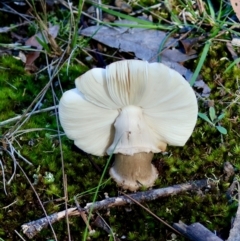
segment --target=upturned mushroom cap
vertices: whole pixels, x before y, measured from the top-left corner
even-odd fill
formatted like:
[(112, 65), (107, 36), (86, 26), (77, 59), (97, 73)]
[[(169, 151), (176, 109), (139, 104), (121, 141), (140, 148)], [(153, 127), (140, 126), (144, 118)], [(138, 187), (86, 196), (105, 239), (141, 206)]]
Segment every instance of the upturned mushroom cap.
[(137, 153), (157, 153), (165, 150), (167, 144), (178, 146), (183, 146), (190, 136), (196, 123), (197, 117), (197, 101), (194, 92), (187, 81), (177, 72), (160, 63), (149, 63), (145, 61), (135, 60), (126, 60), (109, 64), (106, 69), (96, 68), (90, 70), (75, 80), (76, 88), (65, 92), (60, 101), (59, 108), (59, 115), (62, 126), (67, 136), (74, 141), (75, 145), (86, 152), (100, 156), (105, 154), (120, 153), (126, 155), (134, 155)]

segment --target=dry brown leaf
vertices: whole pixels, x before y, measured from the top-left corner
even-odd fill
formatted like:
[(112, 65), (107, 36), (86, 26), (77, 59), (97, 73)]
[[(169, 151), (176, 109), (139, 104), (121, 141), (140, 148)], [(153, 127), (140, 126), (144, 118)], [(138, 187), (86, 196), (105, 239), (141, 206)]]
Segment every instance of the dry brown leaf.
[(240, 19), (240, 0), (230, 0), (232, 7), (234, 11), (235, 12), (238, 19), (239, 21)]
[[(156, 62), (158, 59), (158, 54), (161, 43), (166, 37), (166, 33), (162, 31), (158, 30), (147, 29), (139, 28), (117, 27), (99, 26), (92, 26), (81, 30), (80, 34), (90, 37), (110, 47), (119, 49), (120, 52), (134, 52), (135, 56), (141, 59), (146, 60), (149, 62)], [(164, 46), (165, 50), (161, 54), (161, 61), (165, 61), (184, 62), (188, 60), (196, 57), (196, 55), (188, 56), (176, 49), (167, 49), (167, 47), (171, 46), (175, 47), (177, 43), (176, 40), (170, 37), (166, 42)], [(117, 21), (114, 23), (133, 24), (138, 24), (133, 22), (123, 20), (121, 21)]]
[[(39, 39), (44, 42), (47, 43), (49, 43), (49, 34), (52, 38), (56, 38), (57, 35), (59, 30), (59, 25), (55, 25), (50, 27), (49, 26), (48, 33), (45, 31), (39, 32), (28, 39), (25, 43), (25, 45), (29, 46), (34, 47), (38, 50), (42, 50), (43, 48), (43, 46), (39, 43), (37, 39)], [(25, 69), (31, 71), (35, 72), (36, 70), (36, 66), (34, 65), (34, 61), (39, 57), (40, 53), (40, 51), (34, 51), (32, 52), (27, 54), (26, 56), (26, 60)]]
[(115, 3), (115, 6), (119, 7), (123, 12), (130, 13), (132, 12), (132, 8), (128, 3), (123, 0), (115, 0), (114, 5)]
[(199, 37), (192, 38), (188, 38), (180, 40), (180, 41), (182, 44), (184, 48), (185, 52), (187, 55), (191, 55), (196, 54), (197, 51), (194, 48), (198, 46), (200, 42), (206, 39), (206, 37), (204, 36), (197, 36)]
[(231, 42), (227, 42), (226, 46), (232, 57), (234, 61), (235, 60), (238, 58), (238, 55), (233, 47), (233, 44)]
[[(90, 37), (112, 48), (116, 48), (121, 52), (129, 52), (134, 53), (137, 58), (151, 62), (158, 62), (158, 54), (161, 43), (165, 41), (166, 33), (162, 31), (158, 30), (147, 29), (139, 28), (117, 27), (99, 26), (91, 26), (80, 31), (80, 34)], [(192, 72), (180, 64), (181, 63), (196, 57), (196, 55), (189, 56), (185, 54), (174, 48), (170, 49), (169, 46), (176, 47), (177, 43), (176, 39), (169, 37), (164, 46), (164, 50), (160, 53), (161, 62), (173, 69), (177, 71), (186, 78), (187, 81), (190, 81), (193, 74)], [(201, 90), (202, 96), (208, 97), (210, 93), (210, 88), (205, 84), (203, 80), (199, 80), (195, 82), (195, 86)], [(137, 24), (133, 22), (123, 20), (121, 21), (117, 21), (118, 23)]]

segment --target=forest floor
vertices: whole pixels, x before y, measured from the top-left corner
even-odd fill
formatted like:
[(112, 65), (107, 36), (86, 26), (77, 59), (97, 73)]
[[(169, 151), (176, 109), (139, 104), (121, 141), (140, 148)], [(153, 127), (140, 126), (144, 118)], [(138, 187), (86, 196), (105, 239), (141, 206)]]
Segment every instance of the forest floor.
[[(26, 228), (26, 224), (52, 214), (63, 215), (62, 219), (56, 215), (56, 223), (43, 227), (38, 223), (37, 229), (32, 230), (33, 240), (144, 240), (153, 241), (188, 240), (172, 228), (173, 223), (183, 222), (189, 225), (198, 222), (217, 234), (223, 241), (228, 238), (231, 227), (231, 219), (235, 216), (238, 205), (238, 191), (231, 183), (238, 183), (240, 167), (240, 124), (239, 115), (240, 84), (238, 80), (240, 76), (239, 59), (240, 34), (239, 21), (229, 2), (224, 0), (214, 1), (207, 0), (189, 1), (182, 0), (168, 1), (143, 0), (126, 2), (122, 0), (100, 2), (102, 1), (32, 0), (24, 1), (3, 0), (0, 4), (0, 191), (0, 240), (8, 241), (17, 240), (28, 240)], [(197, 124), (188, 142), (182, 147), (168, 146), (166, 152), (157, 154), (153, 157), (153, 163), (159, 172), (159, 177), (151, 190), (165, 188), (180, 184), (184, 185), (200, 180), (212, 185), (206, 185), (193, 190), (183, 190), (175, 195), (170, 195), (150, 201), (146, 198), (141, 204), (136, 203), (87, 212), (83, 208), (89, 203), (130, 194), (117, 186), (107, 173), (113, 161), (109, 156), (100, 157), (88, 154), (77, 148), (72, 141), (67, 138), (59, 122), (58, 111), (59, 100), (64, 92), (75, 87), (75, 79), (94, 67), (104, 68), (111, 63), (126, 59), (138, 59), (150, 62), (161, 62), (176, 70), (189, 82), (196, 94), (199, 110)], [(65, 217), (65, 210), (74, 211), (74, 216)], [(139, 191), (146, 193), (143, 186)]]

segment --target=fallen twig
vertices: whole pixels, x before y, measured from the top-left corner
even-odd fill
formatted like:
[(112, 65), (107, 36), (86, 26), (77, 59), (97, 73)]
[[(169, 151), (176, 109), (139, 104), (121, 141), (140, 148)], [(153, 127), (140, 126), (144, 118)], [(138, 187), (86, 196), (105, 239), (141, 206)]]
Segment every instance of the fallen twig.
[[(51, 107), (50, 107), (43, 109), (32, 112), (26, 114), (25, 117), (27, 117), (27, 116), (40, 113), (50, 111), (55, 109), (59, 107), (57, 106), (53, 106)], [(4, 121), (0, 122), (0, 126), (3, 126), (10, 123), (17, 121), (21, 119), (22, 115), (18, 115), (18, 116), (12, 118)]]
[(180, 221), (179, 223), (174, 223), (173, 227), (186, 237), (193, 241), (208, 241), (206, 240), (213, 241), (224, 241), (221, 239), (205, 227), (201, 224), (200, 223), (196, 223), (189, 225), (189, 226)]
[(156, 189), (151, 190), (143, 192), (139, 192), (125, 196), (114, 197), (105, 199), (101, 201), (91, 202), (93, 203), (87, 203), (85, 207), (81, 209), (81, 212), (79, 212), (77, 207), (70, 208), (68, 209), (37, 220), (24, 224), (21, 226), (24, 234), (28, 236), (28, 238), (32, 238), (50, 223), (52, 224), (60, 220), (66, 216), (66, 215), (71, 216), (81, 216), (83, 211), (87, 212), (89, 211), (94, 212), (98, 210), (106, 209), (111, 208), (116, 206), (120, 206), (128, 204), (132, 204), (136, 203), (130, 199), (134, 199), (138, 202), (152, 201), (153, 200), (178, 194), (183, 192), (196, 190), (204, 188), (209, 188), (210, 183), (208, 179), (192, 181), (188, 183), (180, 184), (164, 188)]

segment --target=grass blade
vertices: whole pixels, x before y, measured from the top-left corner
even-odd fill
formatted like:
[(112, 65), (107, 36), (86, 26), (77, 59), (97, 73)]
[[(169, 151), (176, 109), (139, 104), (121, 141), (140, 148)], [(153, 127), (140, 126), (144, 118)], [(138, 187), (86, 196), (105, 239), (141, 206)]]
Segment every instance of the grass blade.
[(176, 29), (172, 30), (169, 34), (166, 34), (165, 38), (161, 41), (158, 52), (158, 55), (157, 62), (161, 62), (161, 52), (163, 51), (164, 47), (164, 46), (169, 38), (170, 38), (171, 35), (176, 32)]
[(234, 60), (226, 69), (223, 73), (227, 73), (232, 67), (240, 62), (240, 58), (238, 58)]
[(211, 43), (211, 41), (207, 41), (205, 45), (199, 61), (195, 71), (190, 81), (190, 85), (193, 86), (198, 76), (203, 65), (208, 53)]
[(214, 8), (212, 4), (211, 0), (207, 0), (208, 6), (212, 20), (216, 21), (215, 20), (215, 13)]
[[(176, 26), (167, 26), (160, 24), (156, 24), (149, 21), (144, 20), (134, 17), (128, 15), (103, 7), (103, 6), (91, 1), (88, 1), (94, 6), (99, 8), (103, 11), (110, 14), (129, 21), (137, 22), (139, 25), (138, 27), (144, 28), (155, 29), (170, 30), (174, 28)], [(108, 25), (117, 26), (135, 27), (136, 27), (136, 25), (126, 24), (111, 23), (107, 23)]]

